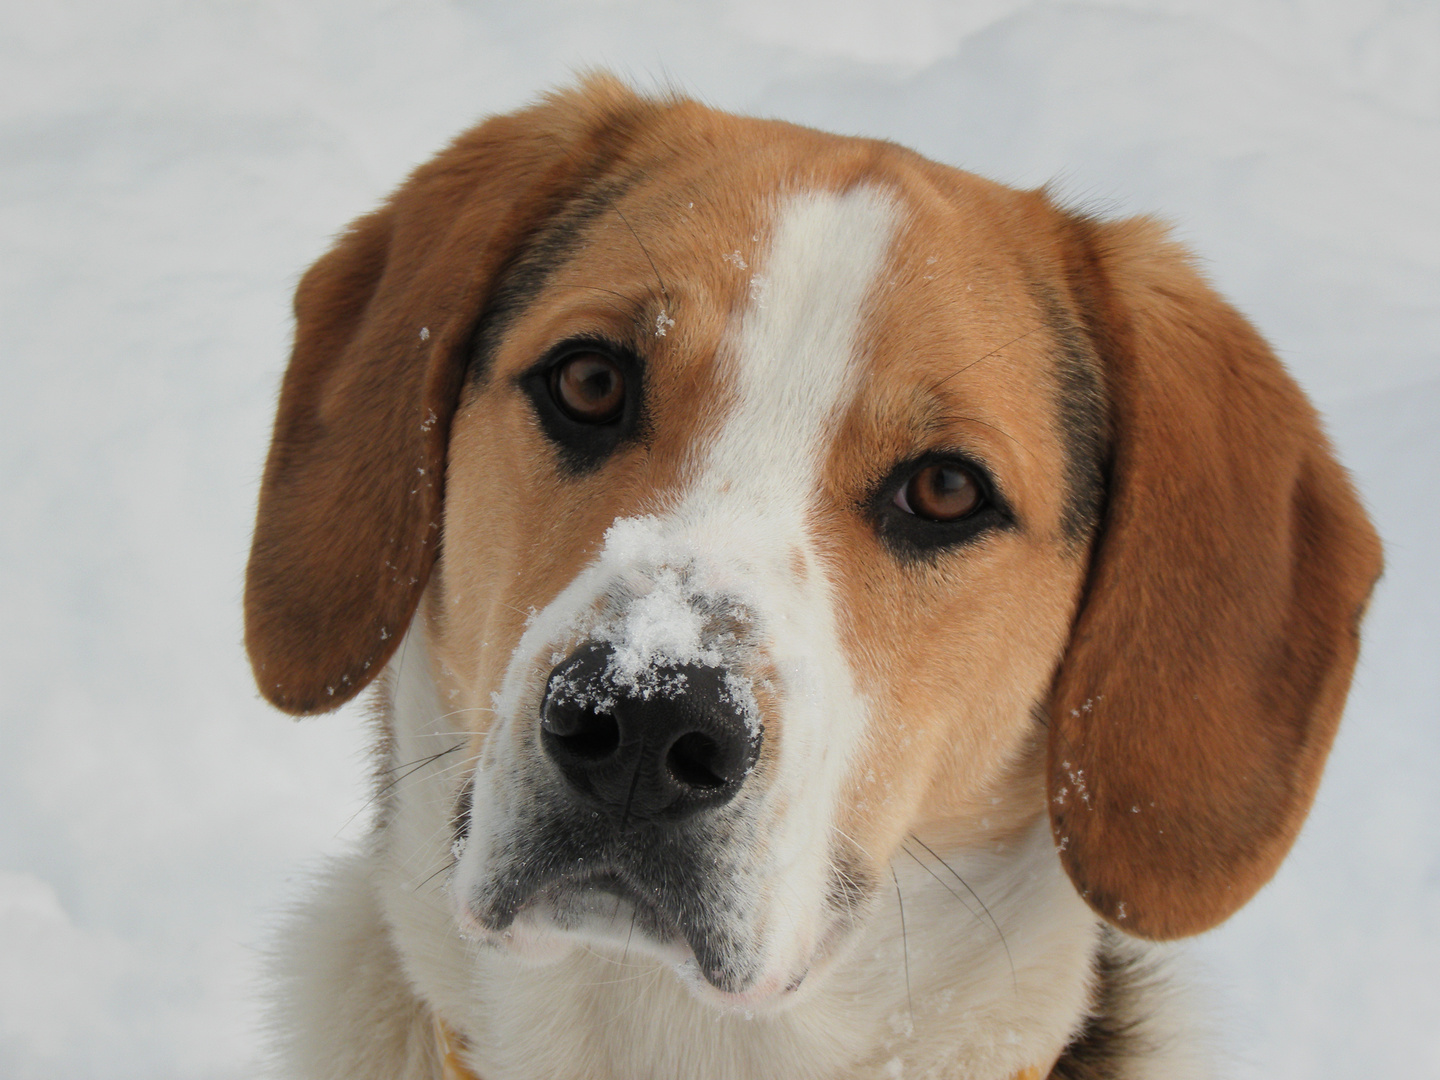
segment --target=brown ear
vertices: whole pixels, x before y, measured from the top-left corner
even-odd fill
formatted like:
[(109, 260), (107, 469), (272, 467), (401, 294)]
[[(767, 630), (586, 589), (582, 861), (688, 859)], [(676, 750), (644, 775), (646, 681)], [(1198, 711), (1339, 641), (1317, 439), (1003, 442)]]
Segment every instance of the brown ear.
[(1048, 777), (1052, 828), (1067, 873), (1093, 909), (1122, 930), (1160, 940), (1201, 932), (1228, 917), (1269, 880), (1294, 840), (1311, 803), (1339, 720), (1358, 650), (1358, 625), (1381, 564), (1380, 546), (1345, 472), (1337, 463), (1308, 401), (1251, 326), (1211, 290), (1158, 226), (1145, 220), (1109, 224), (1076, 220), (1072, 286), (1103, 359), (1111, 412), (1111, 458), (1106, 509), (1085, 594), (1054, 689)]
[(246, 579), (246, 643), (258, 685), (270, 702), (293, 713), (326, 712), (357, 694), (383, 667), (408, 627), (432, 565), (439, 537), (448, 432), (478, 319), (497, 276), (521, 242), (588, 182), (604, 176), (644, 113), (658, 109), (608, 78), (592, 78), (581, 89), (476, 127), (415, 173), (380, 210), (359, 220), (304, 277), (295, 296), (297, 328), (262, 484), (255, 533)]

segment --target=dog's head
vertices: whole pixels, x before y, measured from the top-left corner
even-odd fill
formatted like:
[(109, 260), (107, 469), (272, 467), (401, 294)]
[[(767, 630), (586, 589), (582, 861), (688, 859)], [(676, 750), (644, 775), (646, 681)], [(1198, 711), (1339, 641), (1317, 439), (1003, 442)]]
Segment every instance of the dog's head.
[(471, 130), (341, 238), (299, 286), (297, 343), (282, 392), (247, 581), (247, 644), (264, 695), (292, 713), (324, 712), (353, 696), (384, 667), (415, 617), (423, 620), (442, 702), (469, 721), (474, 767), (457, 796), (461, 854), (451, 882), (461, 923), (523, 947), (616, 935), (672, 955), (724, 995), (746, 1001), (783, 996), (846, 940), (907, 833), (928, 834), (951, 846), (1003, 844), (1048, 812), (1060, 860), (1088, 904), (1124, 931), (1161, 939), (1200, 931), (1227, 917), (1272, 875), (1306, 815), (1346, 694), (1363, 606), (1379, 567), (1378, 544), (1306, 401), (1252, 328), (1212, 292), (1152, 222), (1101, 223), (886, 145), (719, 114), (689, 102), (644, 100), (603, 79)]

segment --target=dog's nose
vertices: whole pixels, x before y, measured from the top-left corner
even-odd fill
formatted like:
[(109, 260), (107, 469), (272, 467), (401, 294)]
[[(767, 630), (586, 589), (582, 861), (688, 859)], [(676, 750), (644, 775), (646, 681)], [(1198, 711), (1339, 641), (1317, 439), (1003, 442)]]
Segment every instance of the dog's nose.
[(658, 667), (630, 677), (616, 671), (614, 649), (607, 643), (591, 641), (552, 670), (541, 711), (541, 746), (577, 794), (624, 826), (632, 822), (675, 823), (734, 799), (757, 759), (761, 741), (760, 724), (744, 714), (724, 669), (690, 664)]

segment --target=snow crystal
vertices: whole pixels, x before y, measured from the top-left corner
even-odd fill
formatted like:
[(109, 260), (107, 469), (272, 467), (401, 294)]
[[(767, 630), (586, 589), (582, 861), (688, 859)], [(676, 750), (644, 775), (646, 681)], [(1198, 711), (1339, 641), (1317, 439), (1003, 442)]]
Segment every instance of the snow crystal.
[[(751, 678), (737, 671), (725, 649), (735, 643), (733, 632), (716, 629), (717, 607), (726, 619), (743, 621), (746, 616), (727, 603), (720, 603), (697, 582), (693, 566), (674, 564), (675, 553), (663, 535), (657, 518), (647, 516), (617, 520), (606, 532), (601, 567), (623, 567), (619, 582), (629, 595), (572, 629), (573, 636), (610, 645), (611, 652), (601, 679), (581, 685), (563, 685), (557, 688), (573, 701), (591, 701), (601, 709), (613, 706), (612, 691), (648, 698), (683, 693), (688, 675), (680, 669), (689, 666), (721, 669), (722, 700), (736, 710), (753, 736), (761, 729), (760, 712)], [(553, 664), (564, 662), (564, 649), (551, 656)]]
[(731, 264), (740, 269), (747, 269), (748, 265), (738, 249), (733, 252), (722, 256), (723, 261)]
[(660, 664), (699, 664), (716, 665), (721, 661), (717, 650), (702, 644), (704, 618), (691, 602), (679, 572), (673, 569), (662, 569), (653, 574), (651, 592), (629, 603), (615, 636), (610, 639), (615, 648), (613, 668), (617, 677), (626, 682), (632, 682), (642, 677), (644, 671)]
[[(1075, 790), (1076, 795), (1083, 801), (1088, 809), (1094, 809), (1086, 782), (1084, 769), (1074, 768), (1069, 761), (1062, 761), (1062, 766)], [(1063, 803), (1063, 797), (1068, 789), (1062, 787), (1055, 800), (1058, 803)]]

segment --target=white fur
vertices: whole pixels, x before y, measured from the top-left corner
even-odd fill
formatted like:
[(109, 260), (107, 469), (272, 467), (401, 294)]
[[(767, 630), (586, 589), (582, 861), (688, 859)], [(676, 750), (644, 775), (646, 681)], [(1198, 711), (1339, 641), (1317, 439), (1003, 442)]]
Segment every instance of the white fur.
[(437, 1080), (437, 1059), (429, 1010), (407, 977), (377, 896), (377, 873), (381, 860), (372, 855), (357, 855), (332, 863), (304, 908), (293, 914), (274, 946), (270, 965), (274, 982), (268, 1020), (277, 1056), (270, 1070), (277, 1077), (311, 1080)]

